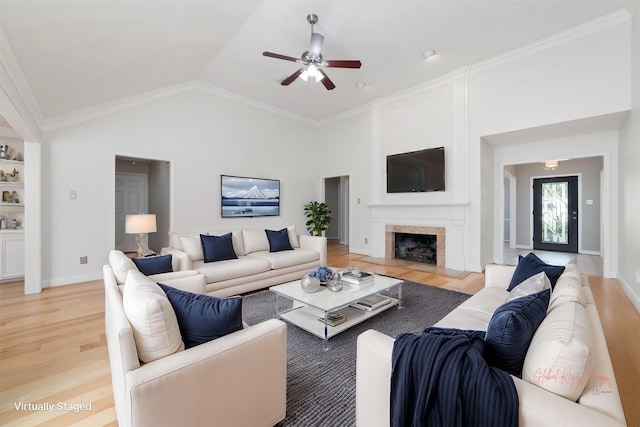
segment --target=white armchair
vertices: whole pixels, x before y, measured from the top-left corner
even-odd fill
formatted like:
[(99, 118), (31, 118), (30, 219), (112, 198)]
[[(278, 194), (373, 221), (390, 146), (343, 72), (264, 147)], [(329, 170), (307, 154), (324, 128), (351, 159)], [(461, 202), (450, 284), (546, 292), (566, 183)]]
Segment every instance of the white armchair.
[[(105, 320), (107, 344), (111, 369), (114, 401), (119, 426), (173, 426), (177, 425), (200, 426), (272, 426), (284, 418), (286, 413), (286, 324), (278, 320), (272, 319), (214, 340), (145, 364), (140, 364), (132, 329), (124, 310), (122, 295), (111, 267), (105, 264), (103, 271), (105, 286)], [(194, 281), (205, 279), (199, 276), (192, 276)]]

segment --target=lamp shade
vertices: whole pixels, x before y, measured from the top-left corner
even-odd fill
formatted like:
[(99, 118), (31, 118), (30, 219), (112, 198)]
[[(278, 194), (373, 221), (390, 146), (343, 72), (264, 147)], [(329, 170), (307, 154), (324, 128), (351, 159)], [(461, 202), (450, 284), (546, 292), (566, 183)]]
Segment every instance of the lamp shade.
[(133, 215), (126, 215), (125, 233), (130, 234), (151, 233), (157, 231), (156, 222), (156, 214), (135, 214)]

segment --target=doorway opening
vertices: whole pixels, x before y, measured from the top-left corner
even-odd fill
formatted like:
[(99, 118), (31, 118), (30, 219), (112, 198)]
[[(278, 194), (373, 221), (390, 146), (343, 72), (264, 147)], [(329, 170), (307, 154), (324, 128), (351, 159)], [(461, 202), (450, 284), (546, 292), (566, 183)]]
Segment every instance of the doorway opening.
[(168, 234), (170, 227), (170, 196), (171, 166), (168, 161), (120, 156), (116, 156), (115, 163), (115, 237), (114, 248), (126, 252), (137, 252), (137, 234), (125, 234), (125, 219), (127, 214), (150, 213), (156, 215), (157, 232), (148, 234), (146, 246), (158, 254), (161, 248), (168, 246)]
[(324, 235), (329, 239), (334, 239), (339, 240), (340, 244), (349, 245), (349, 176), (338, 176), (324, 179), (324, 196), (325, 202), (331, 212), (332, 221)]

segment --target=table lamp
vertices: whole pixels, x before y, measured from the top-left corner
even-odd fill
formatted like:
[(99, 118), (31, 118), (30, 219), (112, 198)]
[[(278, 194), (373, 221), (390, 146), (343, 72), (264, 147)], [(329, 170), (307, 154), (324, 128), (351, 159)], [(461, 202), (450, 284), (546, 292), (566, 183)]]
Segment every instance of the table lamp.
[(152, 253), (145, 246), (145, 242), (144, 235), (148, 233), (157, 232), (156, 221), (156, 214), (134, 214), (132, 215), (126, 215), (125, 233), (130, 234), (138, 234), (138, 256), (142, 257), (146, 254)]

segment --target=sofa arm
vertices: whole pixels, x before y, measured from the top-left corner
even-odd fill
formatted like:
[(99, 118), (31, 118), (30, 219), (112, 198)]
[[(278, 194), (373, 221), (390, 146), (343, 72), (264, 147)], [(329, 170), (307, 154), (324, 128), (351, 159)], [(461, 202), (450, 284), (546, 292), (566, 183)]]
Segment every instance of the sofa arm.
[(394, 339), (384, 334), (374, 330), (368, 330), (358, 336), (357, 341), (356, 372), (356, 426), (367, 427), (388, 426), (390, 418), (390, 397), (391, 361)]
[(485, 287), (495, 287), (507, 290), (514, 272), (516, 267), (509, 265), (503, 265), (489, 264), (485, 266)]
[(191, 259), (187, 253), (177, 249), (169, 247), (161, 248), (161, 255), (172, 254), (172, 266), (174, 271), (192, 270)]
[(287, 356), (286, 347), (287, 331), (286, 324), (276, 319), (272, 319), (220, 338), (144, 365), (126, 374), (127, 387), (128, 413), (126, 420), (118, 420), (121, 425), (149, 426), (168, 425), (186, 425), (273, 426), (286, 415), (286, 378)]
[(185, 270), (181, 271), (177, 271), (168, 273), (164, 273), (148, 276), (154, 281), (182, 290), (194, 293), (202, 294), (206, 294), (206, 277), (196, 270)]
[(320, 265), (325, 266), (327, 265), (327, 241), (326, 237), (318, 236), (300, 235), (299, 238), (300, 247), (302, 248), (316, 251), (320, 253)]

